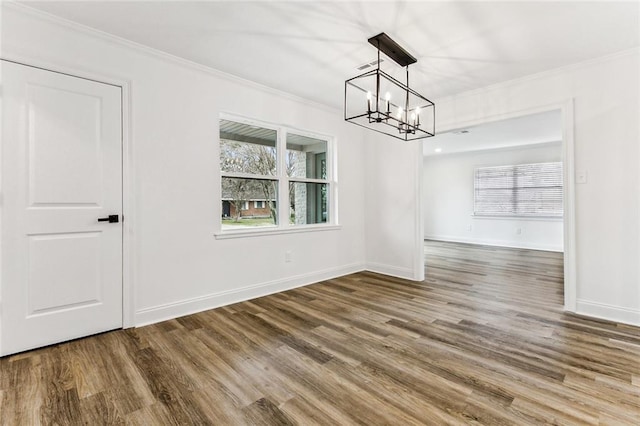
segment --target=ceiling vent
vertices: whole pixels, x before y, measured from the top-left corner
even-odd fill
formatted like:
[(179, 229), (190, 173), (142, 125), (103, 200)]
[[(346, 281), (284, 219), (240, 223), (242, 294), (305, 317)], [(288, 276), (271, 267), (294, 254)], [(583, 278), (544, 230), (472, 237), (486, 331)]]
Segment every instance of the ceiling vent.
[[(363, 71), (373, 67), (376, 67), (378, 63), (378, 60), (376, 59), (373, 60), (368, 62), (364, 64), (357, 67), (356, 69), (360, 71)], [(381, 58), (379, 62), (381, 63), (385, 60)]]

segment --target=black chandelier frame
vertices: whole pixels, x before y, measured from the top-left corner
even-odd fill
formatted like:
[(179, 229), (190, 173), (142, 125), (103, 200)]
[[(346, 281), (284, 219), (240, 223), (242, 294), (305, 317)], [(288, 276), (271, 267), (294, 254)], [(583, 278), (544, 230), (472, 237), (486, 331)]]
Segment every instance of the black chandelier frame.
[[(344, 108), (345, 120), (362, 127), (406, 141), (415, 140), (435, 136), (435, 104), (427, 98), (409, 87), (409, 65), (418, 61), (383, 32), (367, 40), (377, 48), (378, 59), (376, 69), (368, 71), (345, 81), (345, 91)], [(366, 112), (350, 116), (347, 112), (348, 92), (349, 86), (375, 99), (375, 108), (372, 107), (372, 99), (368, 98)], [(405, 93), (403, 105), (386, 100), (386, 109), (381, 110), (380, 94), (381, 80), (385, 80), (400, 89)], [(380, 69), (380, 55), (381, 51), (395, 62), (406, 69), (406, 84), (402, 82)], [(355, 82), (371, 77), (375, 78), (375, 92), (369, 92)], [(366, 117), (368, 124), (388, 126), (396, 130), (392, 133), (383, 131), (377, 128), (360, 123), (355, 120)], [(431, 111), (431, 117), (427, 130), (420, 122), (420, 111)], [(411, 106), (409, 101), (410, 95), (419, 101), (420, 105)], [(392, 106), (399, 110), (398, 116), (394, 116), (391, 112)], [(411, 110), (416, 118), (411, 121), (409, 114)]]

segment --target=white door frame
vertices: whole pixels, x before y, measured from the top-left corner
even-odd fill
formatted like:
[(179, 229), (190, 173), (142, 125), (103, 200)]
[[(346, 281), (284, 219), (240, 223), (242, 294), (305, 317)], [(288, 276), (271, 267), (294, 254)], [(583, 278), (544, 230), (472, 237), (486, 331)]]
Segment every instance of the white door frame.
[[(485, 124), (508, 119), (521, 117), (549, 111), (560, 110), (562, 117), (562, 148), (563, 170), (563, 196), (564, 212), (563, 223), (564, 245), (564, 310), (570, 312), (576, 312), (577, 277), (576, 264), (575, 199), (574, 112), (574, 100), (571, 98), (564, 101), (526, 109), (484, 117), (479, 119), (451, 123), (438, 130), (440, 133), (449, 132), (457, 129)], [(417, 201), (420, 211), (420, 222), (424, 222), (424, 210), (422, 188), (424, 162), (421, 143), (420, 145), (419, 181), (417, 187)], [(424, 270), (424, 247), (423, 242), (416, 250), (416, 259), (422, 258), (422, 269)], [(424, 239), (423, 225), (417, 223), (417, 229), (420, 233), (420, 239)]]
[(133, 153), (131, 145), (131, 93), (132, 81), (83, 69), (70, 68), (29, 58), (21, 57), (14, 55), (0, 57), (0, 61), (5, 61), (84, 79), (119, 87), (121, 91), (122, 159), (122, 228), (123, 232), (122, 247), (122, 264), (123, 268), (122, 285), (123, 294), (122, 307), (123, 316), (122, 320), (123, 328), (130, 328), (135, 326), (135, 286), (136, 280), (134, 235), (133, 231), (135, 226), (134, 185)]

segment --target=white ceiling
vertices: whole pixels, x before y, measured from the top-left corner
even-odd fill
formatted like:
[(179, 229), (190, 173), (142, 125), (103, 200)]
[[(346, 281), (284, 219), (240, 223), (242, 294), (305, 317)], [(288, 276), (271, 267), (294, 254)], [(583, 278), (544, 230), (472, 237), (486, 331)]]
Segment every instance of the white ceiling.
[[(412, 87), (433, 100), (449, 95), (608, 54), (640, 45), (639, 6), (638, 1), (562, 2), (447, 2), (299, 1), (278, 2), (266, 1), (110, 1), (32, 2), (28, 5), (121, 37), (251, 80), (338, 108), (342, 107), (345, 80), (357, 74), (356, 67), (375, 58), (376, 50), (366, 42), (368, 38), (381, 32), (387, 33), (418, 59), (418, 63), (410, 66)], [(387, 70), (404, 80), (402, 70), (388, 68), (393, 63), (387, 60)]]
[[(547, 112), (493, 122), (440, 134), (424, 140), (423, 145), (423, 152), (425, 156), (440, 155), (471, 151), (507, 148), (519, 146), (562, 141), (562, 126), (560, 109)], [(467, 132), (461, 134), (461, 130)]]

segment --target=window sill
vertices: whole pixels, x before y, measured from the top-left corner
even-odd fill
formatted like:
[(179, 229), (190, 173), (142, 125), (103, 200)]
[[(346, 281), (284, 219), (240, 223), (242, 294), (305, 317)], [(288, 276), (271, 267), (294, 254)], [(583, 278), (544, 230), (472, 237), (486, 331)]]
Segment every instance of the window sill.
[(339, 225), (300, 225), (298, 226), (293, 226), (286, 228), (275, 227), (266, 229), (232, 230), (228, 231), (222, 231), (214, 233), (215, 238), (220, 240), (227, 239), (245, 238), (276, 235), (302, 233), (311, 232), (340, 230), (343, 226)]
[(471, 214), (472, 219), (481, 219), (498, 220), (502, 219), (506, 220), (535, 221), (563, 221), (564, 219), (563, 217), (551, 216), (521, 216), (513, 215), (509, 216), (493, 215), (479, 215)]

